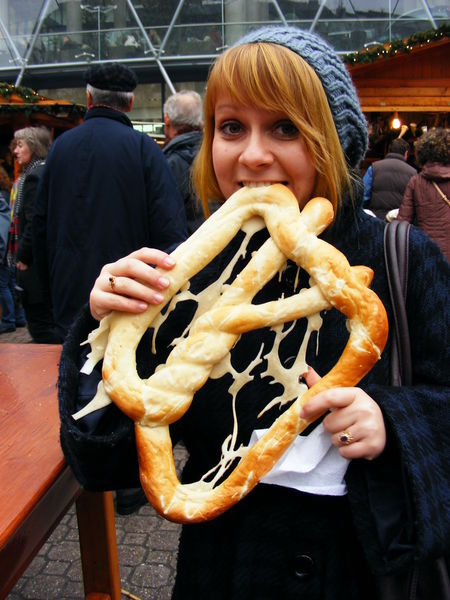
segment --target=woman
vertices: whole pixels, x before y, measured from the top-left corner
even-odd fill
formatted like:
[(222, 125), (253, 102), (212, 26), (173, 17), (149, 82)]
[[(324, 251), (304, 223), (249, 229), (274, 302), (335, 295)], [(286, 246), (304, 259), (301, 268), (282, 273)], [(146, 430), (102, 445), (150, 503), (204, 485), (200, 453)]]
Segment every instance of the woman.
[(424, 133), (415, 143), (416, 162), (422, 167), (420, 172), (411, 178), (405, 191), (402, 203), (399, 210), (398, 220), (414, 223), (425, 231), (440, 247), (445, 256), (450, 260), (450, 153), (450, 131), (445, 129), (437, 128)]
[(34, 343), (60, 343), (60, 338), (55, 334), (51, 308), (33, 262), (32, 233), (32, 219), (34, 211), (34, 203), (39, 182), (51, 143), (50, 131), (43, 127), (26, 127), (15, 132), (12, 145), (15, 158), (21, 169), (13, 211), (13, 217), (10, 238), (10, 248), (9, 261), (16, 269), (17, 283), (23, 290), (23, 301), (28, 329)]
[[(449, 519), (443, 508), (449, 491), (445, 478), (450, 456), (446, 432), (448, 425), (448, 346), (442, 311), (449, 309), (442, 301), (448, 280), (448, 268), (439, 251), (418, 229), (411, 234), (408, 299), (416, 388), (391, 388), (389, 380), (389, 343), (379, 362), (357, 388), (332, 389), (314, 396), (302, 410), (307, 419), (328, 410), (321, 424), (306, 431), (301, 443), (310, 443), (315, 462), (306, 478), (299, 472), (287, 483), (277, 478), (277, 467), (247, 496), (222, 516), (208, 522), (182, 527), (174, 598), (241, 598), (370, 599), (376, 594), (375, 574), (396, 572), (419, 558), (442, 554), (449, 544)], [(281, 182), (294, 193), (301, 209), (313, 196), (325, 196), (332, 202), (337, 217), (322, 237), (343, 252), (352, 265), (363, 264), (374, 269), (373, 288), (392, 316), (383, 258), (383, 223), (362, 212), (362, 186), (355, 170), (364, 155), (367, 143), (366, 125), (350, 77), (335, 52), (317, 36), (292, 28), (274, 27), (250, 33), (218, 59), (210, 75), (206, 92), (204, 138), (195, 167), (195, 181), (206, 210), (209, 199), (224, 201), (244, 185)], [(171, 427), (172, 438), (184, 440), (189, 456), (183, 475), (184, 482), (196, 481), (219, 461), (223, 441), (232, 429), (232, 404), (228, 390), (234, 378), (228, 373), (217, 379), (210, 379), (196, 394), (188, 413)], [(169, 281), (150, 265), (171, 271), (174, 260), (163, 253), (147, 247), (103, 268), (91, 294), (91, 314), (98, 320), (114, 310), (139, 313), (160, 302)], [(88, 314), (83, 314), (65, 344), (60, 375), (62, 443), (68, 461), (82, 479), (95, 467), (92, 452), (99, 440), (86, 417), (76, 424), (69, 416), (90, 398), (81, 399), (86, 383), (75, 372), (83, 362), (78, 346), (94, 325)], [(260, 412), (280, 391), (266, 375), (266, 359), (251, 370), (252, 378), (236, 397), (239, 428), (237, 443), (247, 445), (254, 430), (266, 428), (285, 409), (277, 406), (258, 417)], [(314, 335), (307, 352), (308, 370), (304, 376), (308, 386), (332, 368), (347, 341), (345, 317), (335, 310), (324, 313), (319, 345)], [(273, 345), (273, 332), (259, 329), (242, 336), (231, 351), (231, 363), (239, 373), (248, 368), (263, 346), (263, 358)], [(184, 331), (183, 307), (169, 316), (160, 330), (156, 357), (143, 356), (146, 347), (140, 347), (137, 359), (141, 377), (147, 377), (156, 362), (164, 361), (168, 344)], [(289, 296), (308, 284), (309, 275), (289, 262), (286, 269), (257, 294), (256, 303)], [(242, 239), (240, 235), (191, 283), (190, 290), (196, 292), (218, 278)], [(288, 367), (297, 353), (307, 326), (302, 320), (295, 323), (278, 350), (283, 367)], [(268, 235), (263, 229), (253, 236), (243, 263)], [(330, 457), (333, 466), (319, 486), (314, 478)], [(136, 473), (133, 463), (114, 463), (124, 475)], [(325, 435), (326, 457), (319, 455), (316, 435)], [(80, 469), (82, 451), (90, 457), (89, 465)], [(106, 463), (100, 462), (97, 471), (99, 478)]]

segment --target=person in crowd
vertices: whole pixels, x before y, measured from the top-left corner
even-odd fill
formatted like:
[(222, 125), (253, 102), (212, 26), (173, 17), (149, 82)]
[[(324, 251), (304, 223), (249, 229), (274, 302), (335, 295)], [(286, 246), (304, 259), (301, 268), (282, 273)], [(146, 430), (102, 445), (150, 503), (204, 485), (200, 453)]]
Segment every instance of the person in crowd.
[[(391, 387), (389, 373), (391, 338), (374, 369), (356, 387), (331, 389), (315, 395), (303, 408), (302, 417), (311, 418), (329, 410), (324, 418), (297, 438), (296, 444), (310, 444), (308, 473), (292, 473), (288, 480), (277, 477), (277, 466), (242, 501), (212, 521), (182, 526), (173, 599), (217, 598), (225, 600), (245, 598), (272, 598), (318, 600), (368, 600), (375, 597), (379, 575), (396, 573), (418, 561), (448, 552), (450, 535), (448, 470), (450, 466), (448, 392), (449, 379), (448, 302), (449, 265), (436, 246), (419, 228), (413, 228), (410, 238), (407, 300), (415, 384), (409, 387)], [(318, 35), (279, 25), (250, 32), (218, 58), (209, 74), (204, 105), (205, 124), (203, 141), (194, 167), (194, 179), (205, 208), (209, 199), (224, 201), (243, 186), (281, 182), (296, 196), (300, 210), (314, 196), (328, 197), (335, 210), (334, 222), (320, 236), (345, 254), (351, 265), (366, 265), (374, 270), (372, 287), (386, 308), (391, 328), (393, 319), (384, 261), (383, 238), (385, 224), (362, 211), (363, 187), (357, 168), (367, 149), (366, 123), (348, 72), (335, 51)], [(80, 344), (100, 319), (114, 310), (142, 313), (151, 304), (164, 302), (160, 292), (170, 284), (153, 268), (157, 266), (169, 275), (175, 260), (156, 249), (144, 248), (102, 268), (90, 296), (90, 308), (81, 313), (66, 341), (61, 363), (62, 446), (69, 464), (81, 466), (84, 454), (92, 467), (98, 436), (87, 417), (76, 422), (69, 416), (91, 399), (78, 395), (84, 377), (101, 378), (99, 372), (66, 379), (64, 375), (84, 362)], [(189, 454), (182, 478), (184, 482), (195, 481), (219, 461), (223, 442), (232, 430), (231, 374), (208, 380), (195, 395), (187, 414), (170, 426), (172, 441), (183, 440)], [(248, 444), (254, 430), (267, 428), (287, 407), (274, 406), (259, 417), (260, 411), (281, 392), (266, 375), (267, 361), (253, 362), (259, 354), (264, 357), (273, 346), (273, 331), (262, 329), (243, 334), (231, 350), (231, 365), (240, 373), (252, 365), (251, 376), (235, 398), (238, 426), (236, 447)], [(348, 338), (345, 316), (333, 310), (324, 312), (319, 344), (313, 335), (305, 356), (309, 369), (302, 375), (309, 386), (333, 367)], [(138, 357), (138, 366), (147, 374), (168, 355), (170, 343), (184, 332), (183, 312), (191, 309), (182, 306), (167, 316), (156, 340), (156, 353)], [(291, 295), (308, 284), (309, 274), (290, 261), (257, 296), (257, 304)], [(189, 289), (194, 293), (218, 278), (243, 240), (240, 232), (209, 266), (191, 280)], [(287, 367), (297, 354), (307, 327), (304, 318), (292, 324), (279, 349), (280, 361)], [(248, 262), (254, 249), (268, 238), (264, 229), (255, 234), (236, 268)], [(315, 487), (313, 481), (324, 466), (326, 474)], [(325, 436), (323, 452), (318, 447), (318, 434)], [(129, 474), (136, 466), (122, 463), (121, 468)], [(104, 408), (104, 417), (117, 407)]]
[(60, 135), (55, 141), (48, 158), (37, 200), (33, 228), (37, 251), (37, 260), (51, 294), (56, 326), (61, 336), (65, 336), (76, 313), (87, 300), (99, 269), (102, 265), (144, 245), (150, 245), (169, 251), (186, 238), (186, 228), (184, 210), (170, 169), (161, 151), (151, 138), (133, 129), (127, 114), (132, 108), (137, 80), (135, 73), (129, 68), (118, 63), (90, 67), (86, 75), (86, 88), (88, 109), (83, 124)]
[(180, 194), (184, 202), (188, 225), (189, 233), (193, 233), (201, 224), (204, 220), (204, 214), (200, 203), (193, 189), (191, 179), (191, 168), (202, 139), (203, 119), (202, 99), (198, 93), (188, 90), (183, 90), (170, 96), (163, 105), (164, 119), (165, 144), (163, 151), (174, 174)]
[(378, 218), (385, 219), (387, 214), (392, 210), (398, 209), (402, 201), (404, 192), (411, 177), (417, 173), (416, 169), (407, 163), (407, 159), (410, 147), (408, 142), (400, 137), (392, 141), (389, 147), (389, 150), (384, 159), (372, 163), (368, 168), (363, 178), (364, 186), (364, 197), (365, 207), (372, 211)]
[(14, 202), (10, 232), (8, 261), (11, 268), (16, 270), (17, 285), (22, 291), (22, 300), (28, 329), (34, 343), (56, 344), (61, 342), (61, 338), (57, 334), (54, 326), (51, 305), (47, 296), (37, 267), (33, 250), (32, 235), (32, 223), (38, 186), (45, 164), (45, 160), (52, 142), (50, 131), (46, 127), (26, 127), (15, 132), (13, 140), (13, 154), (21, 169), (21, 174), (18, 181)]
[(1, 311), (0, 334), (16, 331), (16, 320), (14, 298), (11, 290), (9, 286), (9, 271), (7, 263), (7, 258), (8, 238), (10, 223), (10, 196), (11, 182), (7, 172), (1, 165), (0, 168), (0, 293)]
[(415, 152), (417, 163), (421, 168), (420, 172), (408, 181), (398, 216), (398, 220), (416, 224), (426, 232), (440, 247), (445, 256), (450, 261), (450, 130), (441, 128), (426, 131), (415, 143)]
[[(88, 110), (81, 125), (64, 133), (56, 139), (48, 158), (37, 200), (33, 228), (37, 259), (52, 301), (55, 322), (59, 335), (64, 338), (77, 312), (86, 303), (99, 270), (103, 264), (143, 246), (153, 246), (169, 252), (187, 237), (185, 212), (171, 170), (156, 142), (148, 136), (136, 131), (127, 115), (132, 108), (137, 80), (134, 71), (118, 63), (92, 66), (86, 73), (86, 87)], [(122, 514), (132, 512), (143, 499), (143, 493), (135, 491), (132, 496), (119, 491), (118, 510)]]
[[(16, 274), (15, 257), (17, 245), (17, 217), (14, 216), (14, 207), (17, 195), (19, 179), (15, 180), (12, 184), (8, 173), (5, 168), (0, 173), (2, 196), (5, 200), (9, 197), (8, 212), (8, 228), (5, 253), (1, 262), (0, 260), (0, 291), (2, 306), (2, 319), (0, 325), (0, 332), (7, 333), (14, 331), (18, 327), (26, 327), (25, 313), (22, 303), (22, 297), (18, 290), (16, 282)], [(5, 221), (1, 224), (5, 227)]]

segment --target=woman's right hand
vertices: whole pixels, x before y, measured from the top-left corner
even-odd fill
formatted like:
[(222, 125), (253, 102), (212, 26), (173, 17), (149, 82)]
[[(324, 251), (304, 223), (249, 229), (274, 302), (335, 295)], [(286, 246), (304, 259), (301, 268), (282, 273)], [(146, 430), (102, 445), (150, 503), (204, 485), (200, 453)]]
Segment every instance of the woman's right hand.
[(99, 321), (113, 310), (134, 313), (140, 313), (145, 311), (149, 305), (162, 303), (164, 299), (162, 292), (170, 285), (169, 278), (163, 276), (153, 267), (159, 267), (166, 270), (171, 270), (175, 264), (174, 258), (160, 250), (144, 247), (113, 263), (107, 264), (103, 267), (95, 283), (90, 295), (90, 307), (92, 315)]

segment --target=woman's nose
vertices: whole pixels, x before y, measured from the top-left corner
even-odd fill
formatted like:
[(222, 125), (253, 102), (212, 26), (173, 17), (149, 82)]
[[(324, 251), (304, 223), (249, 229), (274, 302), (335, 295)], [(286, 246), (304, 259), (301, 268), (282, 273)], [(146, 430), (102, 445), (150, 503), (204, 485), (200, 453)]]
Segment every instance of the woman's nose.
[(270, 146), (264, 136), (259, 134), (252, 134), (247, 138), (239, 158), (239, 162), (244, 165), (249, 167), (256, 168), (260, 166), (264, 166), (273, 163), (273, 155)]

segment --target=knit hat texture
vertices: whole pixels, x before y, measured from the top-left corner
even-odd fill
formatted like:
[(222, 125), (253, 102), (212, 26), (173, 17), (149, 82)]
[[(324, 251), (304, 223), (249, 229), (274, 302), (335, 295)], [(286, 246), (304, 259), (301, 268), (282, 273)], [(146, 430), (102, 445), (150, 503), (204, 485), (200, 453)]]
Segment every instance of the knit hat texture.
[(352, 167), (357, 167), (366, 152), (368, 143), (367, 123), (361, 109), (357, 93), (347, 69), (337, 53), (319, 36), (294, 27), (276, 26), (267, 26), (249, 33), (239, 40), (236, 45), (260, 42), (267, 42), (276, 44), (286, 47), (299, 55), (312, 67), (320, 79), (326, 94), (340, 141), (348, 163)]
[(129, 68), (119, 63), (110, 63), (91, 66), (86, 73), (86, 83), (98, 89), (102, 90), (126, 92), (132, 92), (136, 88), (138, 81), (136, 74)]

